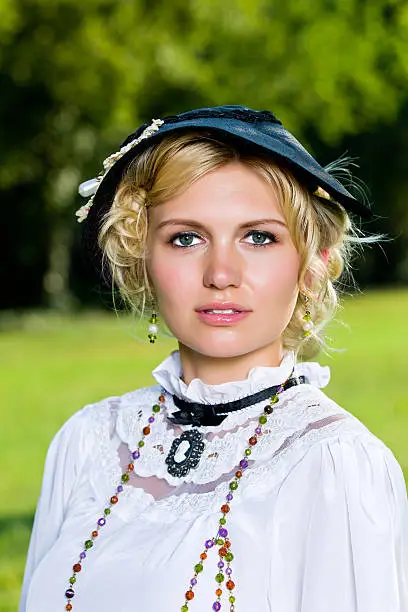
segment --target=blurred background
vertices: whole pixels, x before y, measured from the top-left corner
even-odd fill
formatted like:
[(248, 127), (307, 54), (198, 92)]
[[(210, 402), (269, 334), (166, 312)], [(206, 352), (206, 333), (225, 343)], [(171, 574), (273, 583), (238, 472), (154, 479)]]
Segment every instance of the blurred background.
[(99, 284), (80, 251), (80, 228), (73, 213), (84, 203), (77, 194), (78, 183), (97, 175), (103, 159), (143, 122), (200, 106), (239, 104), (273, 111), (324, 165), (345, 153), (357, 158), (356, 175), (367, 184), (377, 219), (360, 227), (369, 233), (384, 232), (393, 240), (365, 249), (365, 254), (354, 262), (353, 275), (358, 286), (343, 286), (344, 298), (338, 318), (329, 328), (334, 353), (317, 358), (331, 367), (332, 378), (325, 392), (360, 419), (393, 450), (408, 480), (408, 391), (406, 386), (408, 327), (408, 3), (398, 0), (295, 0), (286, 3), (275, 0), (148, 0), (0, 0), (0, 179), (2, 256), (0, 260), (0, 357), (1, 361), (0, 450), (1, 483), (0, 534), (0, 610), (16, 610), (32, 519), (39, 492), (45, 454), (52, 436), (68, 416), (86, 404), (151, 383), (150, 370), (176, 345), (172, 339), (162, 338), (154, 348), (145, 342), (145, 326), (114, 315), (109, 294)]

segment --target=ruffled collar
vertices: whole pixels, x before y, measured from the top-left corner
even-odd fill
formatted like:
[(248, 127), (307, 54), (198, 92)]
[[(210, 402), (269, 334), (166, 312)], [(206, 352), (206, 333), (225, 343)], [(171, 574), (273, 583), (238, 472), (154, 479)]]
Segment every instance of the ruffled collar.
[(182, 370), (179, 350), (175, 350), (161, 363), (153, 370), (152, 374), (156, 381), (169, 393), (191, 402), (198, 402), (206, 404), (215, 404), (230, 401), (244, 397), (264, 389), (281, 383), (286, 380), (295, 364), (294, 373), (295, 376), (304, 375), (309, 379), (310, 384), (322, 388), (326, 386), (330, 379), (330, 366), (322, 366), (316, 362), (301, 362), (295, 363), (295, 351), (287, 351), (284, 356), (279, 366), (256, 366), (251, 369), (246, 379), (213, 385), (207, 384), (198, 378), (193, 379), (188, 385), (181, 379)]

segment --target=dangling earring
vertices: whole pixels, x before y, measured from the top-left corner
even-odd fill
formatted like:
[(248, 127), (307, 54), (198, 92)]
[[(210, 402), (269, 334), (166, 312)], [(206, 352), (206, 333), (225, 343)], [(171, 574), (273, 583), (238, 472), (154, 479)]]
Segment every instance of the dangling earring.
[(158, 330), (157, 319), (157, 315), (153, 312), (149, 320), (148, 332), (148, 338), (150, 343), (154, 343), (157, 339)]
[(302, 325), (304, 332), (302, 336), (307, 337), (311, 334), (311, 330), (313, 329), (314, 325), (311, 319), (311, 315), (310, 311), (308, 307), (309, 299), (307, 296), (304, 296), (305, 300), (305, 314), (303, 317), (303, 322), (304, 320), (303, 327)]

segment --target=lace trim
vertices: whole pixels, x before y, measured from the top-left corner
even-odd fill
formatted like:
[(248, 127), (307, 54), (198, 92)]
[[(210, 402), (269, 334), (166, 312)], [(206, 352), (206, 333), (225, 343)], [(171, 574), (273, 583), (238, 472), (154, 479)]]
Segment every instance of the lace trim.
[[(144, 477), (155, 476), (163, 479), (173, 486), (177, 486), (184, 482), (200, 484), (207, 483), (232, 470), (242, 457), (247, 441), (257, 425), (257, 419), (262, 410), (263, 402), (244, 410), (243, 418), (231, 431), (224, 431), (222, 436), (216, 435), (215, 428), (200, 428), (206, 436), (204, 440), (206, 446), (198, 467), (191, 471), (182, 479), (169, 475), (164, 459), (170, 450), (173, 441), (185, 427), (178, 430), (166, 423), (164, 414), (158, 416), (139, 460), (135, 462), (135, 474)], [(310, 386), (291, 387), (281, 395), (281, 400), (277, 405), (252, 452), (251, 458), (266, 461), (286, 439), (297, 431), (301, 432), (313, 420), (346, 412), (315, 388)], [(142, 428), (145, 424), (144, 419), (135, 418), (134, 405), (123, 407), (119, 413), (117, 423), (117, 432), (119, 437), (131, 450), (135, 448), (142, 435)]]
[[(304, 394), (300, 394), (298, 386), (288, 389), (295, 395), (282, 405), (282, 417), (277, 410), (274, 422), (270, 416), (269, 427), (264, 428), (265, 433), (254, 448), (251, 457), (255, 465), (249, 468), (243, 479), (243, 485), (234, 493), (235, 505), (243, 499), (261, 496), (283, 478), (286, 472), (313, 444), (336, 437), (341, 430), (341, 436), (368, 432), (367, 428), (352, 415), (340, 407), (318, 390), (313, 389), (315, 402), (307, 401)], [(173, 494), (157, 500), (141, 487), (126, 486), (121, 496), (121, 501), (115, 510), (124, 521), (139, 515), (149, 506), (149, 520), (160, 514), (160, 520), (173, 521), (176, 516), (187, 516), (212, 512), (222, 502), (228, 489), (227, 476), (242, 457), (248, 434), (247, 429), (240, 426), (237, 433), (228, 433), (222, 438), (213, 437), (207, 449), (220, 454), (213, 460), (201, 460), (199, 468), (189, 473), (190, 479), (175, 479), (164, 471), (165, 446), (170, 444), (175, 435), (156, 422), (155, 426), (162, 431), (153, 437), (153, 427), (148, 444), (143, 448), (144, 458), (135, 463), (135, 473), (142, 477), (154, 476), (165, 479), (169, 484), (179, 485), (184, 482), (213, 483), (215, 488), (209, 492), (197, 493), (189, 491), (177, 494), (176, 489)], [(137, 432), (145, 423), (144, 409), (135, 410), (133, 403), (131, 416), (129, 410), (124, 407), (117, 411), (122, 398), (111, 398), (91, 407), (95, 438), (98, 442), (91, 471), (91, 482), (102, 506), (110, 498), (119, 482), (122, 471), (117, 447), (123, 439), (124, 431), (120, 434), (112, 426), (112, 419), (119, 424), (122, 415), (123, 423), (128, 422), (128, 433), (137, 437)], [(316, 401), (316, 393), (321, 395), (326, 401)], [(163, 448), (154, 450), (158, 440)], [(272, 429), (274, 425), (279, 428), (277, 434)]]

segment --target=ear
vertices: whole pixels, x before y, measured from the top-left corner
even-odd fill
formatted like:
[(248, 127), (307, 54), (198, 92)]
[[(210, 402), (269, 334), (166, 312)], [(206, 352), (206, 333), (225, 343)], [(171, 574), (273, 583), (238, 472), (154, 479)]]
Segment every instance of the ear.
[(321, 256), (324, 263), (326, 267), (327, 267), (329, 255), (329, 249), (325, 249), (321, 252)]

